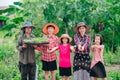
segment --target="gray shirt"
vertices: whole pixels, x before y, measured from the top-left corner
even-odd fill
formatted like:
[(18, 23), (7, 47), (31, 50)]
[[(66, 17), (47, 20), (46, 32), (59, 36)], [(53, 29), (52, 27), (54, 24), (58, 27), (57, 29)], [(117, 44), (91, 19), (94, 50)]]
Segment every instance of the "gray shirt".
[(27, 48), (22, 48), (23, 43), (24, 44), (23, 40), (25, 39), (35, 38), (35, 36), (34, 35), (30, 35), (30, 37), (28, 38), (24, 35), (23, 36), (19, 36), (17, 47), (17, 48), (19, 52), (19, 62), (24, 63), (22, 64), (34, 63), (35, 61), (35, 50), (33, 46), (29, 44), (27, 44)]

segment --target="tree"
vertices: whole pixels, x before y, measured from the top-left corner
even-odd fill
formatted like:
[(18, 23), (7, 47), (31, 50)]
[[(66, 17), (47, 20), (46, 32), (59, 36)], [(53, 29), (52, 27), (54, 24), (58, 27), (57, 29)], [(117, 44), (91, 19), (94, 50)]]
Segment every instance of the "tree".
[[(117, 48), (116, 47), (120, 45), (120, 41), (119, 39), (120, 33), (118, 32), (120, 29), (120, 17), (119, 12), (120, 14), (119, 6), (120, 8), (120, 2), (119, 2), (116, 0), (112, 1), (112, 0), (74, 0), (46, 0), (48, 1), (42, 0), (23, 0), (22, 3), (16, 3), (14, 4), (18, 6), (10, 6), (11, 9), (12, 7), (12, 11), (8, 9), (4, 11), (3, 10), (4, 14), (7, 10), (9, 13), (10, 14), (14, 14), (15, 16), (15, 18), (13, 19), (9, 19), (7, 22), (7, 24), (11, 23), (16, 25), (16, 27), (13, 25), (8, 25), (11, 29), (16, 29), (20, 30), (21, 25), (22, 27), (23, 22), (28, 20), (32, 22), (36, 27), (35, 31), (34, 29), (34, 33), (36, 36), (40, 36), (44, 35), (40, 32), (42, 32), (42, 26), (47, 23), (52, 22), (58, 25), (60, 29), (60, 31), (57, 35), (59, 36), (64, 33), (67, 33), (71, 35), (69, 36), (73, 36), (74, 34), (73, 29), (77, 24), (77, 23), (81, 21), (86, 23), (86, 24), (91, 26), (91, 31), (95, 32), (92, 34), (100, 33), (98, 34), (102, 34), (104, 42), (109, 47), (107, 47), (113, 51)], [(91, 32), (90, 32), (91, 34), (93, 33)], [(109, 37), (107, 36), (108, 34), (109, 36)], [(0, 13), (1, 15), (1, 11)], [(7, 29), (6, 27), (5, 29)]]

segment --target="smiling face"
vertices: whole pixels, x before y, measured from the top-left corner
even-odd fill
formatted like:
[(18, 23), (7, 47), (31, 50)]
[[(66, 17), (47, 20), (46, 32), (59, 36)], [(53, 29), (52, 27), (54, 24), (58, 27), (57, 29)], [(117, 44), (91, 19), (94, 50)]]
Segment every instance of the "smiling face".
[(99, 41), (101, 41), (100, 36), (95, 36), (95, 43), (96, 45), (100, 45), (101, 42)]
[(86, 28), (83, 26), (82, 26), (78, 28), (80, 30), (78, 30), (81, 35), (84, 35), (86, 31)]
[(61, 41), (63, 44), (67, 44), (69, 41), (69, 39), (65, 37), (61, 39)]
[(27, 34), (31, 34), (32, 28), (30, 27), (26, 27), (25, 30), (26, 35)]
[(54, 30), (54, 27), (50, 26), (48, 27), (47, 28), (48, 34), (53, 34)]

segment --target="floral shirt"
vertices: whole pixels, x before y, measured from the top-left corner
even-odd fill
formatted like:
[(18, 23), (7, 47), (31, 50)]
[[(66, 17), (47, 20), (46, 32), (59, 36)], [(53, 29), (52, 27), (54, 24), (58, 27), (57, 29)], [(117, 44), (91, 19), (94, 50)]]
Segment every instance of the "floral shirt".
[[(89, 53), (90, 52), (89, 48), (90, 42), (90, 36), (85, 34), (86, 35), (82, 36), (78, 33), (77, 32), (74, 36), (74, 42), (77, 47), (79, 44), (83, 46), (84, 46), (84, 51), (82, 52), (86, 53)], [(77, 48), (75, 52), (79, 53), (80, 52)]]
[(46, 35), (43, 37), (48, 38), (48, 40), (49, 44), (47, 45), (41, 45), (41, 46), (36, 48), (36, 50), (41, 51), (42, 52), (41, 59), (48, 62), (51, 61), (52, 61), (56, 60), (57, 56), (56, 58), (56, 53), (54, 52), (49, 53), (46, 51), (50, 50), (55, 47), (58, 46), (58, 37), (54, 35), (50, 36)]

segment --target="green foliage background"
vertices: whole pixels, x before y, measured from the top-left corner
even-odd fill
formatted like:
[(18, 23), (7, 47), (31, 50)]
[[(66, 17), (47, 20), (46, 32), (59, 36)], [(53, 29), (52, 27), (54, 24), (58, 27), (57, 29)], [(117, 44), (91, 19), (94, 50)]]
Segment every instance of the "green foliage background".
[[(91, 37), (93, 41), (93, 36), (98, 33), (102, 35), (103, 37), (103, 41), (105, 46), (104, 55), (105, 65), (107, 66), (111, 66), (115, 64), (120, 65), (120, 58), (119, 60), (120, 52), (120, 32), (119, 34), (120, 28), (120, 8), (119, 10), (120, 4), (120, 0), (20, 0), (23, 2), (14, 2), (14, 5), (10, 5), (7, 9), (0, 11), (0, 20), (4, 20), (6, 21), (6, 25), (1, 28), (0, 29), (0, 76), (0, 80), (20, 80), (20, 73), (19, 73), (17, 65), (18, 61), (18, 53), (15, 47), (16, 45), (17, 39), (19, 34), (21, 34), (21, 30), (20, 29), (25, 21), (31, 21), (36, 28), (33, 32), (35, 36), (39, 37), (43, 36), (42, 29), (43, 25), (49, 22), (52, 22), (58, 25), (61, 31), (57, 34), (58, 38), (61, 34), (65, 33), (68, 33), (72, 38), (74, 34), (75, 34), (73, 30), (74, 27), (76, 27), (77, 23), (81, 21), (84, 22), (91, 27), (90, 31), (87, 33), (91, 35)], [(109, 70), (107, 71), (108, 79), (109, 80), (120, 80), (120, 70)], [(39, 80), (43, 80), (44, 75), (41, 69), (41, 62), (38, 56), (42, 54), (38, 52), (36, 52), (37, 54), (36, 58), (38, 66), (38, 74)], [(57, 69), (57, 80), (61, 79), (60, 78)], [(14, 16), (13, 18), (8, 17), (11, 15), (15, 15)], [(74, 42), (70, 43), (73, 44), (73, 43)], [(5, 14), (4, 16), (2, 15)]]

